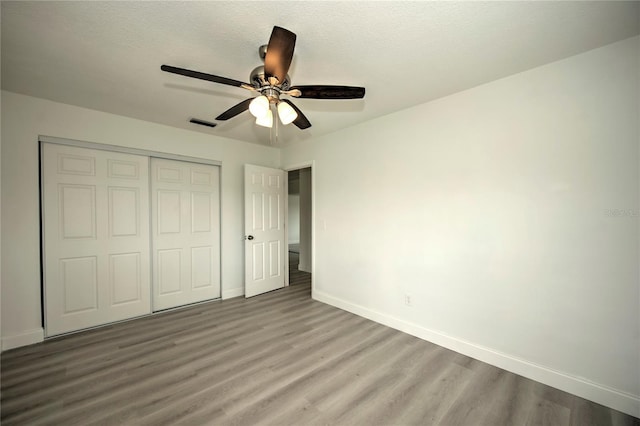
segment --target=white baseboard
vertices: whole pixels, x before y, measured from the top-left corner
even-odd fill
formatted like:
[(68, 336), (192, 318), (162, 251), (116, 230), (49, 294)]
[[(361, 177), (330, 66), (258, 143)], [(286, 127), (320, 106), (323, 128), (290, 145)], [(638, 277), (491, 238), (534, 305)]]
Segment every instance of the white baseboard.
[(26, 331), (19, 334), (7, 336), (3, 336), (1, 340), (1, 347), (2, 351), (4, 351), (18, 347), (25, 346), (44, 341), (44, 328), (37, 328), (30, 330)]
[(398, 330), (500, 368), (564, 391), (636, 417), (640, 417), (640, 396), (630, 394), (546, 367), (485, 347), (408, 322), (332, 296), (317, 290), (312, 295), (314, 299)]
[(223, 289), (222, 294), (222, 299), (224, 300), (236, 297), (243, 296), (245, 295), (243, 286), (238, 288), (227, 289)]

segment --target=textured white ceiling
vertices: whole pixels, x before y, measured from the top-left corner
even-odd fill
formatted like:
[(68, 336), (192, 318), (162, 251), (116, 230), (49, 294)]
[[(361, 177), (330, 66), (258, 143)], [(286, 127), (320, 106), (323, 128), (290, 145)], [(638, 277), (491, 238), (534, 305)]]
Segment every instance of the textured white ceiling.
[(297, 33), (297, 43), (290, 74), (293, 84), (333, 84), (366, 86), (367, 94), (364, 100), (293, 100), (314, 125), (304, 132), (291, 125), (280, 129), (279, 143), (290, 143), (321, 135), (629, 37), (640, 34), (640, 2), (338, 2), (1, 2), (1, 73), (3, 89), (70, 104), (254, 143), (270, 144), (269, 130), (256, 126), (248, 111), (211, 129), (188, 123), (190, 117), (213, 120), (218, 114), (251, 95), (245, 90), (161, 72), (161, 63), (248, 81), (250, 71), (261, 63), (256, 49), (266, 43), (274, 24)]

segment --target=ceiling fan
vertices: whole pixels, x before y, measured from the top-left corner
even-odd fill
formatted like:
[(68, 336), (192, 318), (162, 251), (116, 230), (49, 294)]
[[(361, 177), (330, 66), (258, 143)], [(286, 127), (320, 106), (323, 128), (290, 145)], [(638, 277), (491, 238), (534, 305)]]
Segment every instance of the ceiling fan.
[(234, 117), (248, 109), (256, 118), (256, 124), (271, 128), (274, 121), (272, 110), (276, 110), (280, 121), (285, 125), (292, 123), (300, 129), (307, 129), (312, 125), (302, 112), (288, 99), (281, 99), (282, 94), (298, 98), (325, 99), (359, 99), (365, 96), (365, 88), (361, 87), (330, 85), (315, 85), (291, 86), (291, 81), (287, 73), (291, 64), (296, 40), (296, 34), (284, 28), (274, 26), (268, 45), (261, 46), (259, 50), (260, 57), (264, 60), (264, 66), (257, 67), (250, 73), (250, 83), (167, 65), (162, 65), (161, 70), (172, 73), (222, 84), (238, 87), (258, 93), (259, 96), (246, 99), (219, 115), (216, 120), (224, 121)]

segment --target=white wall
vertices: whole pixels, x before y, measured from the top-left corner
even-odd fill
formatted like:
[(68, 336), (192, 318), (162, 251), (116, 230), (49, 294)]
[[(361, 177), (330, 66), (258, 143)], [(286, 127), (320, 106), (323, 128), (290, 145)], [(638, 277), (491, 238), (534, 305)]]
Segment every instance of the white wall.
[(279, 166), (280, 152), (276, 149), (179, 129), (7, 92), (2, 92), (2, 159), (1, 173), (2, 281), (2, 348), (6, 349), (42, 340), (40, 269), (38, 164), (38, 136), (42, 135), (115, 145), (221, 161), (222, 281), (222, 298), (243, 295), (243, 163), (249, 163), (271, 167)]
[(305, 168), (300, 170), (300, 216), (299, 220), (300, 230), (300, 252), (298, 269), (305, 272), (312, 273), (312, 228), (311, 230), (312, 205), (311, 168)]
[(299, 244), (300, 240), (300, 194), (294, 194), (288, 193), (288, 214), (287, 218), (288, 242), (290, 244)]
[[(640, 309), (638, 227), (639, 197), (639, 65), (640, 39), (636, 37), (403, 111), (284, 149), (283, 166), (315, 160), (315, 297), (507, 369), (640, 417)], [(405, 294), (411, 295), (412, 306), (405, 306)]]
[[(2, 175), (2, 166), (1, 168), (2, 160), (1, 162), (2, 154), (2, 135), (0, 131), (0, 353), (2, 349), (2, 343), (1, 339), (2, 335), (2, 302), (3, 298), (2, 293), (2, 252), (1, 248), (2, 234), (1, 230), (2, 228), (2, 212), (2, 193), (1, 189)], [(0, 103), (0, 128), (2, 130), (2, 125), (1, 102)]]

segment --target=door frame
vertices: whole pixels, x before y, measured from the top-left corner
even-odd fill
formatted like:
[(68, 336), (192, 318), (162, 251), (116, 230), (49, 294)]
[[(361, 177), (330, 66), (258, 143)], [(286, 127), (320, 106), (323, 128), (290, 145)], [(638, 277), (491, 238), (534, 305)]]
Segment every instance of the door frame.
[(49, 143), (61, 145), (65, 145), (113, 152), (126, 153), (145, 156), (173, 160), (217, 166), (222, 167), (222, 162), (220, 161), (163, 152), (122, 146), (84, 141), (62, 138), (40, 135), (38, 138), (39, 143)]
[[(311, 160), (292, 164), (282, 167), (285, 172), (287, 172), (309, 168), (311, 169), (311, 240), (311, 291), (312, 297), (315, 292), (316, 248), (316, 202), (315, 198), (316, 190), (316, 171), (315, 160)], [(285, 206), (284, 210), (285, 216), (285, 239), (287, 246), (287, 256), (285, 256), (285, 287), (290, 286), (289, 267), (288, 244), (289, 223), (288, 214), (288, 179), (285, 179)]]

